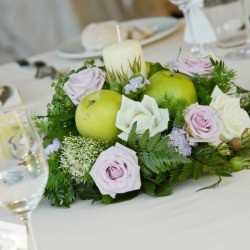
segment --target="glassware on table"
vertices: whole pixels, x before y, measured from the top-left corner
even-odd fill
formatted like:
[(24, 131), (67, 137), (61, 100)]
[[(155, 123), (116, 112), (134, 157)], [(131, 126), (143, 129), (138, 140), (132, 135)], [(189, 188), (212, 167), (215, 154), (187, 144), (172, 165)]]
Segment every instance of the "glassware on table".
[(237, 50), (227, 53), (224, 57), (225, 60), (243, 60), (250, 59), (250, 19), (250, 0), (240, 0), (242, 5), (244, 17), (244, 22), (246, 29), (246, 39), (245, 43), (243, 47)]
[(208, 19), (202, 10), (203, 6), (203, 0), (168, 0), (173, 4), (177, 5), (184, 15), (186, 26), (184, 36), (185, 41), (192, 44), (191, 53), (198, 57), (207, 55), (207, 53), (203, 47), (204, 44), (213, 42), (217, 39), (214, 31)]
[(37, 206), (42, 197), (46, 184), (48, 176), (48, 166), (39, 137), (35, 130), (31, 120), (26, 111), (11, 111), (7, 112), (0, 112), (0, 206), (4, 209), (17, 214), (26, 226), (28, 250), (33, 250), (37, 249), (30, 221), (31, 213)]
[(228, 1), (222, 0), (205, 0), (205, 11), (210, 21), (213, 26), (217, 36), (217, 46), (224, 48), (228, 48), (238, 46), (244, 44), (246, 39), (246, 34), (244, 26), (244, 17), (243, 12), (242, 5), (240, 0), (232, 0)]

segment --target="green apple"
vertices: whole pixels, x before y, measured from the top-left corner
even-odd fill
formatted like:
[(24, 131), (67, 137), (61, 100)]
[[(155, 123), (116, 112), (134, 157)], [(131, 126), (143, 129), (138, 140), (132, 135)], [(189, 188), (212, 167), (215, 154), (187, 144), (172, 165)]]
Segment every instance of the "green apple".
[(85, 137), (89, 137), (96, 140), (100, 140), (112, 142), (116, 139), (119, 132), (118, 128), (115, 127), (117, 113), (121, 105), (122, 95), (114, 91), (110, 90), (100, 90), (90, 94), (83, 99), (79, 104), (76, 110), (75, 118), (76, 124), (77, 129), (80, 134)]
[(150, 84), (146, 86), (146, 88), (143, 94), (143, 95), (147, 95), (152, 97), (159, 103), (163, 100), (165, 95), (169, 95), (174, 97), (172, 98), (180, 98), (186, 100), (188, 105), (197, 102), (196, 90), (192, 82), (188, 77), (178, 73), (167, 71), (169, 70), (161, 70), (154, 74), (149, 78), (150, 82)]

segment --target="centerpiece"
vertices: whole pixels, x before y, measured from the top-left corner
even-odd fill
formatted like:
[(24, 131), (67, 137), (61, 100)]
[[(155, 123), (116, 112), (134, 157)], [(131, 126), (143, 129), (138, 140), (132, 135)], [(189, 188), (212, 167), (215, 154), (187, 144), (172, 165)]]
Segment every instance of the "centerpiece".
[(107, 204), (133, 198), (141, 192), (158, 197), (172, 194), (172, 184), (191, 178), (198, 179), (202, 174), (207, 173), (218, 176), (218, 181), (205, 188), (218, 187), (222, 176), (231, 176), (232, 172), (250, 167), (250, 92), (241, 88), (234, 83), (236, 72), (227, 68), (223, 62), (211, 58), (193, 59), (176, 58), (163, 65), (157, 62), (153, 63), (144, 61), (142, 50), (139, 42), (132, 40), (119, 41), (103, 49), (103, 60), (97, 64), (94, 60), (85, 61), (82, 67), (60, 75), (57, 82), (51, 83), (56, 92), (47, 107), (47, 116), (34, 116), (35, 123), (42, 137), (49, 164), (49, 179), (44, 193), (52, 205), (69, 207), (77, 197), (102, 202)]

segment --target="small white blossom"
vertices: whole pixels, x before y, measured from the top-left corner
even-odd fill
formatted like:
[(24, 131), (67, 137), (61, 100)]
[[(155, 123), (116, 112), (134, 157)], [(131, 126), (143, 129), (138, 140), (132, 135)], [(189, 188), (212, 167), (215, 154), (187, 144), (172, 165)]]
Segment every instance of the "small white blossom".
[(46, 153), (47, 157), (54, 152), (58, 151), (59, 150), (61, 146), (60, 141), (56, 138), (55, 138), (52, 143), (53, 144), (48, 145), (45, 150), (45, 155)]
[(61, 168), (66, 170), (78, 184), (79, 183), (86, 181), (89, 183), (92, 181), (86, 174), (89, 173), (90, 170), (100, 153), (105, 150), (109, 145), (105, 142), (96, 141), (90, 138), (85, 138), (81, 136), (72, 136), (68, 137), (65, 137), (62, 143), (62, 152), (60, 161), (61, 163)]

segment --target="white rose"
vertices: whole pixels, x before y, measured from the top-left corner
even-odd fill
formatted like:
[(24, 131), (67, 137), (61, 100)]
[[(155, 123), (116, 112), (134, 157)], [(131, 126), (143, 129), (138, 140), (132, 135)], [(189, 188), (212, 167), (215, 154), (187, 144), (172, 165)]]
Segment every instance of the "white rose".
[(116, 127), (123, 131), (123, 132), (118, 135), (118, 137), (126, 141), (128, 138), (129, 133), (133, 124), (137, 121), (137, 128), (136, 133), (141, 134), (149, 128), (150, 136), (156, 135), (155, 134), (163, 131), (168, 128), (169, 117), (169, 113), (168, 109), (160, 109), (157, 104), (154, 98), (145, 95), (141, 102), (137, 102), (130, 99), (122, 95), (122, 102), (121, 107), (117, 114), (116, 123)]
[(230, 140), (235, 137), (240, 138), (242, 134), (246, 128), (250, 128), (250, 119), (246, 111), (240, 107), (240, 98), (231, 97), (225, 94), (216, 86), (211, 96), (212, 98), (212, 102), (211, 100), (210, 106), (218, 110), (220, 114), (223, 124), (222, 132), (220, 135), (220, 140), (225, 141)]

